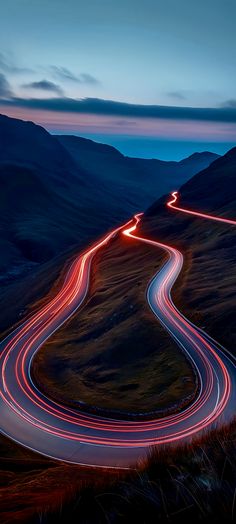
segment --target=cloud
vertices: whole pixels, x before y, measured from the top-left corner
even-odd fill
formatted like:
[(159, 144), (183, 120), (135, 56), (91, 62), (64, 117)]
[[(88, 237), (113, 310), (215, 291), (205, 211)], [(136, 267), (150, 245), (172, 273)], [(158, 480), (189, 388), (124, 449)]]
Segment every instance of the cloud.
[(93, 76), (87, 73), (81, 73), (78, 78), (78, 80), (81, 84), (82, 83), (93, 85), (96, 85), (100, 84), (99, 80), (97, 79)]
[(236, 99), (232, 99), (230, 100), (229, 100), (225, 102), (220, 106), (223, 108), (236, 109)]
[(180, 100), (186, 100), (186, 96), (180, 91), (174, 91), (172, 92), (168, 92), (167, 95), (172, 98), (174, 98)]
[(76, 82), (78, 81), (77, 77), (68, 69), (64, 67), (53, 66), (53, 65), (49, 68), (51, 72), (51, 73), (58, 78), (62, 79), (63, 80), (67, 80), (71, 81)]
[(5, 105), (25, 108), (47, 110), (51, 111), (75, 113), (76, 114), (91, 114), (107, 116), (116, 116), (128, 118), (170, 119), (179, 121), (184, 120), (200, 121), (236, 123), (236, 107), (199, 108), (171, 106), (149, 105), (145, 105), (133, 104), (102, 99), (92, 98), (76, 99), (64, 97), (46, 98), (42, 99), (38, 98), (18, 98), (14, 97), (10, 100), (4, 102)]
[(62, 80), (65, 80), (75, 82), (81, 84), (85, 84), (96, 85), (100, 84), (99, 80), (97, 79), (92, 75), (88, 73), (82, 73), (78, 75), (76, 75), (68, 69), (64, 67), (52, 66), (50, 66), (50, 72), (56, 77)]
[(16, 64), (12, 56), (4, 54), (5, 53), (0, 52), (0, 70), (8, 74), (17, 74), (33, 72), (33, 70), (28, 68), (20, 67)]
[(0, 73), (0, 98), (7, 99), (11, 98), (13, 95), (10, 85), (8, 81), (3, 73)]
[(63, 95), (63, 91), (61, 87), (59, 85), (45, 79), (44, 79), (40, 81), (36, 81), (25, 84), (22, 85), (22, 87), (39, 90), (45, 90), (43, 91), (53, 92), (59, 95)]
[(120, 119), (118, 120), (114, 120), (112, 123), (114, 126), (123, 127), (131, 126), (132, 127), (137, 125), (137, 122), (134, 120), (124, 119)]

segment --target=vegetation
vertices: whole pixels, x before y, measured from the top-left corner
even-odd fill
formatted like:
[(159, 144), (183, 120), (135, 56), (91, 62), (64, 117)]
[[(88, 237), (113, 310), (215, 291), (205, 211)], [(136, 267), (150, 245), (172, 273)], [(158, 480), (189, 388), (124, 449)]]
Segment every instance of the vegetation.
[(220, 523), (234, 520), (236, 516), (236, 423), (234, 422), (229, 426), (212, 432), (191, 444), (174, 447), (158, 448), (151, 452), (143, 467), (126, 478), (106, 483), (103, 487), (90, 485), (76, 493), (71, 500), (56, 513), (48, 513), (42, 521), (48, 524), (71, 522), (108, 524), (107, 522), (116, 524), (132, 522), (139, 524), (161, 522), (165, 523), (214, 522)]
[(175, 411), (188, 404), (195, 395), (197, 385), (192, 367), (185, 356), (155, 319), (146, 301), (146, 289), (149, 281), (163, 262), (163, 253), (155, 248), (146, 246), (122, 236), (98, 254), (92, 266), (92, 278), (90, 294), (86, 305), (76, 313), (70, 321), (57, 331), (35, 356), (33, 363), (33, 374), (39, 388), (55, 399), (85, 409), (101, 410), (108, 415), (127, 417), (142, 416), (147, 417), (160, 416), (168, 410)]
[(2, 465), (0, 494), (2, 512), (0, 516), (2, 524), (17, 522), (33, 524), (76, 523), (85, 524), (116, 524), (132, 522), (139, 524), (166, 523), (213, 522), (218, 523), (234, 521), (236, 516), (236, 420), (229, 425), (217, 428), (188, 444), (183, 444), (170, 447), (152, 449), (144, 463), (139, 465), (137, 469), (129, 472), (87, 468), (54, 462), (36, 455), (12, 443), (6, 439), (1, 440), (1, 450), (6, 455)]

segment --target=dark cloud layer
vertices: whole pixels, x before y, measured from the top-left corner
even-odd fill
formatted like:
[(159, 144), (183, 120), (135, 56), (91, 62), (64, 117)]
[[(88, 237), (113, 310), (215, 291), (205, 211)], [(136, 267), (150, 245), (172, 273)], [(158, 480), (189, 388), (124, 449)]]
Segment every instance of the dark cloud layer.
[(44, 99), (37, 99), (33, 98), (29, 99), (18, 98), (14, 97), (9, 101), (4, 101), (5, 105), (34, 109), (41, 109), (60, 112), (85, 113), (100, 115), (123, 117), (150, 118), (156, 118), (180, 120), (210, 121), (215, 122), (223, 122), (236, 123), (236, 108), (233, 106), (214, 108), (197, 108), (169, 106), (147, 105), (139, 105), (107, 100), (93, 98), (75, 99), (63, 97)]
[(31, 83), (23, 84), (23, 86), (22, 87), (39, 90), (44, 90), (44, 91), (57, 93), (59, 95), (63, 95), (63, 91), (61, 87), (57, 84), (55, 84), (55, 83), (45, 79), (44, 79), (40, 81), (29, 82)]

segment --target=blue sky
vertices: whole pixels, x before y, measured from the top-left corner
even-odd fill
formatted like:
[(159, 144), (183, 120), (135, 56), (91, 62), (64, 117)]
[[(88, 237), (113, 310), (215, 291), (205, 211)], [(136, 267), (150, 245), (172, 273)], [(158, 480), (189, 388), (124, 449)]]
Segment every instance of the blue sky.
[[(40, 0), (9, 0), (1, 5), (0, 34), (0, 111), (23, 118), (30, 118), (56, 132), (70, 132), (99, 138), (114, 143), (118, 137), (124, 151), (128, 148), (129, 152), (135, 154), (138, 142), (143, 157), (151, 155), (150, 142), (155, 143), (182, 141), (181, 149), (184, 153), (184, 142), (193, 144), (193, 149), (202, 144), (215, 144), (215, 150), (221, 151), (236, 142), (236, 97), (235, 92), (236, 78), (235, 57), (236, 41), (235, 32), (236, 0), (199, 0), (195, 2), (184, 0)], [(188, 108), (215, 108), (218, 112), (212, 122), (211, 117), (202, 118), (188, 116), (186, 121), (184, 112), (167, 118), (165, 112), (159, 117), (158, 110), (153, 117), (140, 118), (140, 112), (129, 106), (119, 114), (109, 113), (107, 105), (104, 113), (95, 111), (81, 114), (81, 108), (68, 109), (68, 99), (79, 100), (84, 98), (120, 101), (127, 104)], [(231, 117), (222, 117), (221, 108), (226, 108)], [(177, 153), (165, 148), (169, 156)], [(152, 156), (159, 156), (154, 146)], [(61, 102), (55, 108), (55, 99)]]

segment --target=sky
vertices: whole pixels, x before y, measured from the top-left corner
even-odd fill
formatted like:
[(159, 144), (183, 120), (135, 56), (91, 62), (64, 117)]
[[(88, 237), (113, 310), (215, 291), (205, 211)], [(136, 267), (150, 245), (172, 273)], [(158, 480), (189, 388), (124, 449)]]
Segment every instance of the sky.
[(178, 159), (197, 150), (209, 149), (222, 153), (236, 144), (236, 34), (235, 30), (236, 8), (235, 0), (137, 0), (9, 0), (1, 3), (0, 32), (0, 112), (6, 114), (40, 123), (51, 132), (75, 134), (85, 136), (117, 146), (121, 151), (132, 156)]

